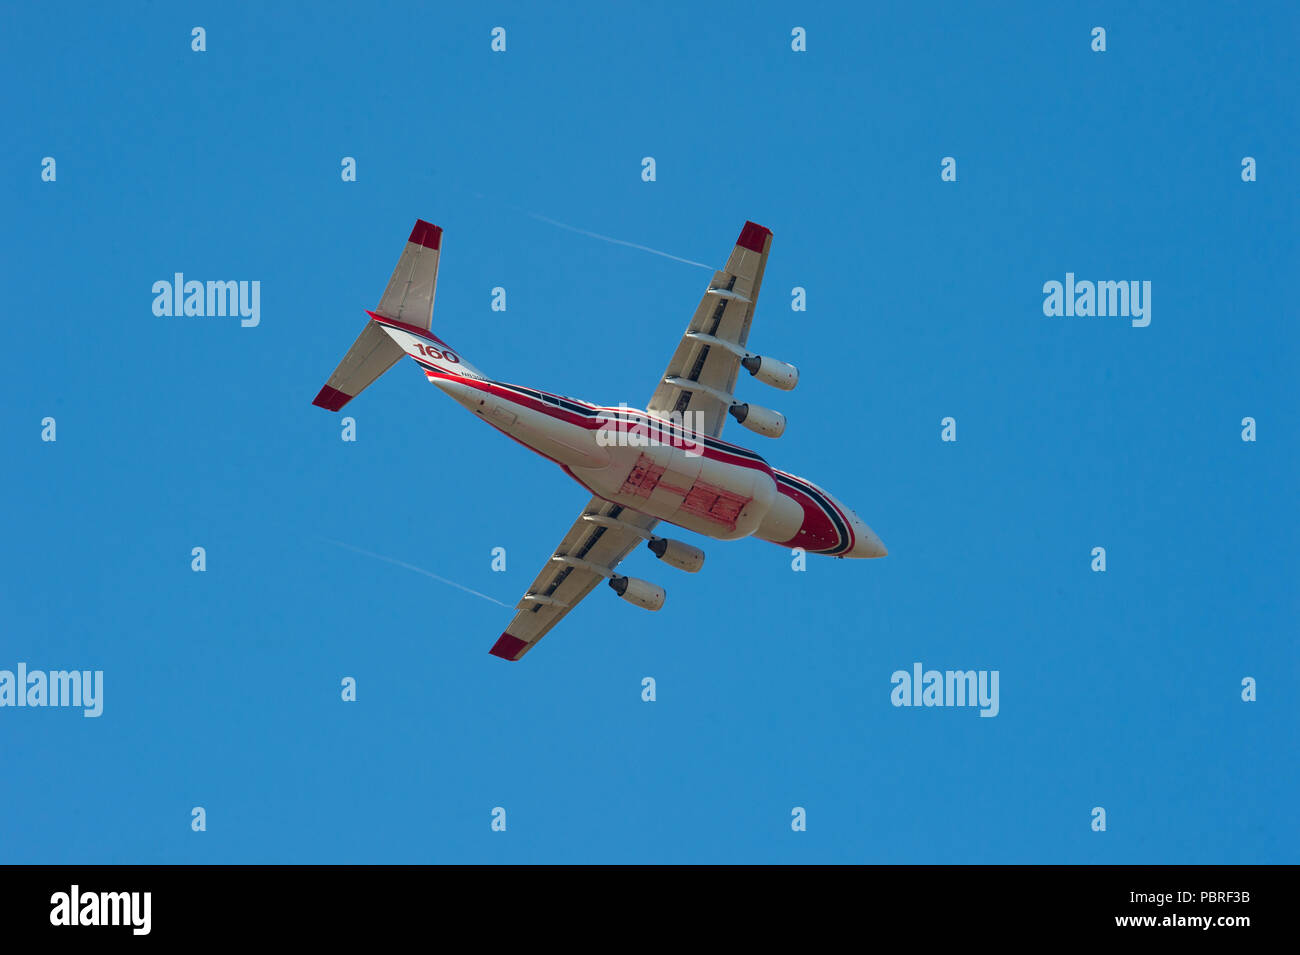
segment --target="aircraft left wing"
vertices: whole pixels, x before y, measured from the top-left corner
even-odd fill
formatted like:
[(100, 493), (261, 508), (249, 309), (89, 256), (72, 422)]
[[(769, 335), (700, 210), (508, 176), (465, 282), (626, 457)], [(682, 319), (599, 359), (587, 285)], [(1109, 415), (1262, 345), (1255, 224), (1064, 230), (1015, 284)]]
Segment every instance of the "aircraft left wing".
[(772, 240), (771, 230), (747, 220), (723, 269), (715, 274), (692, 318), (684, 335), (647, 407), (648, 412), (662, 416), (675, 412), (700, 412), (703, 417), (703, 433), (710, 437), (720, 437), (731, 402), (727, 399), (734, 391)]
[(519, 660), (626, 557), (635, 546), (649, 537), (658, 520), (594, 496), (588, 503), (516, 607), (517, 613), (489, 653), (510, 660)]

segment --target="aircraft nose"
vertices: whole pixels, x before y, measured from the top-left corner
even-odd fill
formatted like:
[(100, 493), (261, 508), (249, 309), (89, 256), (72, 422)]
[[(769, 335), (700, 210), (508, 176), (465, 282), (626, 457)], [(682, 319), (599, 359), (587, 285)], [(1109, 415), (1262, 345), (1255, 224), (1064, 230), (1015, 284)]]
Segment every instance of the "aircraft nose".
[(874, 558), (886, 556), (888, 552), (882, 541), (869, 526), (859, 520), (855, 529), (857, 540), (850, 556), (860, 558)]

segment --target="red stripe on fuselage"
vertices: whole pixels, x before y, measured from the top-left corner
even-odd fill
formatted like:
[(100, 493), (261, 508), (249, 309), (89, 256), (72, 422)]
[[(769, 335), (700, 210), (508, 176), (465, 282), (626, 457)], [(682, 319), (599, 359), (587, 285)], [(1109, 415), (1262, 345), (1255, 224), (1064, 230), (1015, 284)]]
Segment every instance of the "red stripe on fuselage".
[[(593, 412), (609, 412), (608, 416), (599, 414), (582, 415), (521, 393), (509, 385), (447, 372), (412, 355), (429, 377), (461, 382), (502, 400), (590, 431), (604, 429), (624, 433), (638, 429), (659, 430), (660, 443), (676, 447), (698, 447), (706, 459), (762, 471), (774, 479), (778, 491), (798, 503), (804, 514), (804, 521), (796, 535), (779, 546), (800, 547), (809, 552), (843, 554), (852, 550), (856, 542), (853, 522), (828, 493), (805, 479), (771, 468), (765, 460), (744, 448), (713, 438), (708, 440), (743, 453), (735, 454), (705, 444), (702, 434), (691, 440), (681, 435), (682, 427), (648, 412), (627, 408), (610, 408), (530, 389), (555, 400), (578, 405)], [(557, 465), (588, 491), (597, 493), (577, 477), (569, 467), (516, 437), (484, 416), (486, 422), (517, 443)], [(445, 345), (440, 339), (423, 329), (370, 313), (375, 319)], [(794, 484), (810, 486), (824, 504), (801, 489)], [(840, 534), (827, 510), (838, 518), (846, 531)], [(618, 415), (637, 415), (642, 421), (630, 422)]]
[[(669, 440), (658, 443), (701, 448), (701, 454), (707, 459), (763, 471), (774, 479), (778, 491), (798, 503), (804, 514), (804, 521), (798, 533), (780, 546), (798, 547), (817, 553), (848, 553), (856, 543), (853, 522), (828, 493), (802, 478), (771, 468), (765, 461), (733, 454), (705, 445), (702, 435), (692, 442), (668, 430), (679, 427), (663, 419), (645, 412), (624, 408), (616, 409), (597, 406), (575, 399), (538, 392), (597, 412), (611, 412), (611, 416), (584, 416), (531, 397), (499, 383), (456, 375), (434, 368), (416, 358), (429, 376), (461, 382), (502, 400), (591, 431), (603, 428), (623, 432), (644, 427), (646, 423), (662, 428), (661, 434)], [(586, 490), (597, 493), (577, 477), (569, 467), (516, 437), (484, 416), (485, 421), (510, 439), (557, 465)], [(795, 483), (808, 486), (816, 491), (823, 503), (796, 487)], [(629, 414), (641, 416), (646, 422), (630, 422), (613, 414)], [(842, 537), (827, 509), (839, 519), (846, 531)], [(749, 454), (754, 453), (718, 439), (710, 439)]]
[(810, 495), (780, 478), (784, 477), (796, 480), (802, 484), (811, 484), (805, 480), (776, 470), (778, 491), (798, 503), (804, 512), (803, 524), (795, 536), (783, 542), (779, 546), (800, 547), (807, 551), (821, 553), (831, 551), (844, 554), (853, 548), (855, 539), (852, 522), (834, 501), (832, 497), (820, 488), (816, 489), (843, 524), (847, 533), (847, 543), (840, 534), (824, 507)]
[[(625, 431), (639, 426), (611, 416), (584, 416), (531, 397), (495, 382), (468, 378), (439, 371), (434, 373), (451, 380), (456, 380), (523, 408), (541, 412), (555, 419), (591, 431), (599, 430), (603, 427), (612, 431)], [(708, 459), (762, 471), (772, 476), (772, 469), (764, 460), (734, 454), (705, 445), (701, 436), (696, 442), (679, 436), (660, 443), (681, 447), (700, 447), (702, 456)], [(640, 415), (663, 428), (666, 437), (670, 423), (643, 412), (625, 409), (628, 413)], [(567, 398), (562, 400), (575, 404), (580, 404), (594, 412), (620, 412), (624, 409), (603, 408)], [(753, 453), (732, 445), (747, 454)]]

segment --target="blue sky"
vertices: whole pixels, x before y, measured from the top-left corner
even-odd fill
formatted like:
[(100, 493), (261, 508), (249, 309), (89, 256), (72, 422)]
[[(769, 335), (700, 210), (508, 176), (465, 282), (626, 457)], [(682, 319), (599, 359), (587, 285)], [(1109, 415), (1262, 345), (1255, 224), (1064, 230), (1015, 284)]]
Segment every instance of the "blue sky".
[[(321, 4), (7, 7), (0, 67), (7, 90), (3, 254), (11, 349), (2, 427), (7, 456), (0, 668), (104, 670), (104, 712), (0, 708), (0, 862), (1297, 862), (1296, 481), (1295, 11), (1287, 5), (1123, 4), (853, 7), (771, 3), (649, 8)], [(445, 227), (434, 329), (487, 374), (603, 403), (645, 404), (708, 280), (705, 270), (555, 228), (538, 215), (720, 267), (746, 218), (776, 234), (750, 344), (802, 369), (792, 394), (744, 384), (743, 395), (787, 413), (787, 435), (773, 442), (732, 425), (726, 434), (852, 505), (891, 548), (884, 561), (812, 559), (798, 574), (785, 550), (760, 542), (708, 543), (704, 572), (682, 575), (638, 549), (623, 567), (668, 588), (666, 609), (649, 615), (599, 589), (518, 666), (487, 655), (512, 611), (327, 541), (334, 540), (419, 566), (512, 605), (587, 499), (565, 474), (475, 421), (404, 362), (350, 406), (359, 440), (310, 402), (374, 307), (416, 217)], [(151, 285), (174, 274), (261, 282), (261, 320), (155, 317)], [(1000, 671), (1000, 712), (891, 706), (892, 672), (925, 667)], [(1153, 321), (1044, 317), (1042, 286), (1065, 277), (1151, 281)], [(340, 181), (341, 157), (357, 158), (358, 181)], [(207, 572), (190, 571), (191, 547), (207, 548)], [(1242, 156), (1257, 158), (1258, 182), (1241, 181)], [(489, 50), (492, 27), (507, 28), (507, 52)], [(207, 29), (207, 52), (190, 51), (191, 27)], [(793, 26), (807, 28), (807, 52), (790, 51)], [(943, 156), (957, 159), (957, 182), (940, 182)], [(807, 288), (807, 312), (790, 310), (792, 287)], [(939, 441), (944, 416), (957, 419), (957, 442)], [(790, 830), (793, 806), (807, 808), (807, 832)], [(1089, 570), (1093, 547), (1106, 547), (1107, 572)], [(508, 311), (489, 309), (494, 286), (507, 288)], [(491, 548), (506, 547), (507, 572), (491, 571)], [(345, 676), (358, 680), (358, 702), (340, 701)], [(506, 807), (507, 832), (489, 830), (494, 806)], [(206, 808), (207, 832), (190, 831), (193, 806)], [(1258, 680), (1258, 701), (1241, 701), (1242, 678)], [(657, 181), (641, 181), (641, 157), (655, 157)], [(1258, 441), (1240, 440), (1244, 416), (1257, 419)], [(657, 680), (657, 702), (641, 702), (644, 676)]]

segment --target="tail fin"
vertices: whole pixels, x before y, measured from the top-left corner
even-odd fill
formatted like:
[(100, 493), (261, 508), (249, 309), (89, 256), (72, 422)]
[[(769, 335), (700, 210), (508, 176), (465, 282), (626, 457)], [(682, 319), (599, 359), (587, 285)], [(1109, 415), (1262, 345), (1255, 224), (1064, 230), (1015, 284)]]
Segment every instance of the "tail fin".
[(429, 335), (435, 298), (442, 229), (423, 220), (417, 220), (386, 289), (372, 317), (312, 403), (331, 411), (337, 411), (371, 384), (404, 354), (404, 346), (384, 331), (378, 321), (390, 321), (424, 335)]

